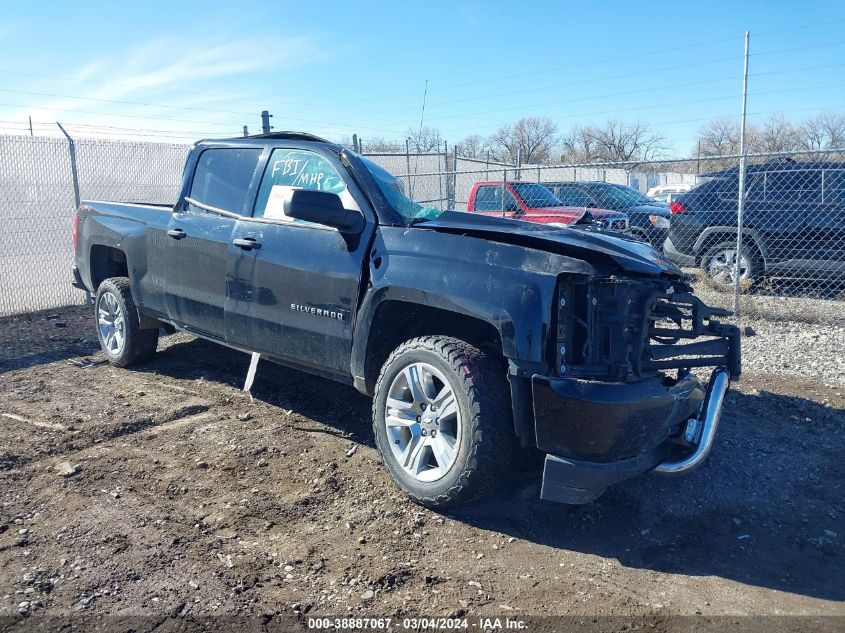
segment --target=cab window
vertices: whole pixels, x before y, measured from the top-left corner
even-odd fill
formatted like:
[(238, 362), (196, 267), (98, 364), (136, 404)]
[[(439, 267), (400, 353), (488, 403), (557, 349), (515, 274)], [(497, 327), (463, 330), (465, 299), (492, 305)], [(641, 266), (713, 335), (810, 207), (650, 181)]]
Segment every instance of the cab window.
[[(475, 211), (479, 212), (502, 211), (502, 185), (483, 185), (477, 189), (475, 201)], [(515, 199), (510, 191), (506, 191), (506, 210), (511, 211), (517, 210), (518, 206)]]
[(311, 151), (286, 149), (273, 149), (268, 162), (259, 188), (253, 216), (292, 222), (303, 222), (286, 216), (285, 208), (294, 190), (299, 189), (322, 191), (339, 195), (344, 199), (348, 197), (347, 186), (333, 166), (327, 159)]
[(244, 209), (251, 182), (260, 158), (261, 150), (249, 148), (211, 148), (203, 151), (197, 162), (191, 187), (189, 197), (203, 204), (233, 213), (242, 214)]

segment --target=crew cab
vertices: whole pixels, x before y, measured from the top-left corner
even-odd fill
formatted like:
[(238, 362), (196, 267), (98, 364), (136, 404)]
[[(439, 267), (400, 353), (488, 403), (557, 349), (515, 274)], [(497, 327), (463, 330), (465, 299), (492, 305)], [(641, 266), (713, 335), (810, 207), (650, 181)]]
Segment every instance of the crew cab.
[(502, 181), (485, 181), (475, 183), (471, 189), (467, 203), (467, 212), (503, 217), (554, 226), (566, 226), (574, 223), (591, 224), (599, 230), (626, 231), (628, 227), (628, 218), (624, 213), (598, 208), (594, 205), (588, 210), (586, 206), (568, 205), (555, 196), (545, 185), (533, 182), (508, 181), (503, 185)]
[[(115, 366), (126, 367), (153, 359), (161, 329), (175, 329), (351, 386), (372, 397), (375, 444), (391, 477), (413, 500), (432, 507), (456, 504), (478, 495), (508, 472), (517, 447), (534, 448), (546, 453), (541, 497), (555, 501), (585, 504), (611, 484), (647, 471), (683, 472), (703, 461), (712, 446), (728, 382), (740, 374), (739, 330), (718, 320), (726, 312), (709, 308), (696, 298), (678, 269), (653, 248), (626, 236), (425, 207), (407, 198), (399, 180), (363, 156), (308, 134), (291, 132), (197, 143), (186, 160), (181, 193), (174, 205), (84, 201), (74, 217), (74, 284), (95, 294), (93, 321), (105, 356)], [(711, 379), (702, 385), (691, 369), (711, 367)]]

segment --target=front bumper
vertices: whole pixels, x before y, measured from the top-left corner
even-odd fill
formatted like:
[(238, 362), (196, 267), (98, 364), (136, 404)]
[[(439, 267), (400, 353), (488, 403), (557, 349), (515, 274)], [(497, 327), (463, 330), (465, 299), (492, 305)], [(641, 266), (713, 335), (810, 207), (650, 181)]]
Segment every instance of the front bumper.
[(696, 264), (696, 259), (695, 255), (686, 254), (679, 251), (671, 240), (671, 237), (666, 237), (662, 249), (667, 258), (679, 266), (690, 267), (694, 267)]
[(672, 384), (665, 384), (656, 378), (633, 383), (609, 383), (561, 378), (533, 377), (535, 429), (538, 448), (546, 453), (541, 498), (571, 504), (587, 503), (601, 495), (608, 486), (653, 469), (662, 472), (681, 473), (694, 467), (705, 459), (712, 445), (729, 379), (728, 371), (721, 367), (714, 370), (706, 390), (696, 377), (688, 373)]

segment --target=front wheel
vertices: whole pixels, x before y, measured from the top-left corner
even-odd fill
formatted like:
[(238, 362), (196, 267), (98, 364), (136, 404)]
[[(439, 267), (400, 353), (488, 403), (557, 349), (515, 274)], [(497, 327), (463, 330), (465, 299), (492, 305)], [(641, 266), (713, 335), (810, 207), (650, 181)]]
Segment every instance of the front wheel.
[(95, 301), (95, 316), (97, 320), (98, 338), (102, 349), (111, 364), (120, 367), (126, 367), (149, 360), (156, 351), (159, 333), (158, 329), (141, 329), (139, 315), (130, 291), (129, 280), (123, 277), (107, 278), (99, 285)]
[(376, 444), (392, 479), (416, 502), (432, 507), (441, 507), (464, 502), (485, 492), (496, 475), (506, 472), (514, 454), (515, 441), (506, 371), (502, 360), (458, 339), (442, 336), (426, 336), (407, 341), (392, 353), (383, 367), (376, 384), (373, 408), (373, 419)]

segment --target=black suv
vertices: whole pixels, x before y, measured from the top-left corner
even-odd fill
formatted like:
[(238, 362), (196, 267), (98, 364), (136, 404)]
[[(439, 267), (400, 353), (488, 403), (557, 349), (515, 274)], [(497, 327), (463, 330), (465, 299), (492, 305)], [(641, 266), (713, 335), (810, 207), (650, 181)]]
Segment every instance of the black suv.
[[(833, 280), (845, 278), (845, 163), (812, 163), (787, 160), (748, 166), (746, 174), (743, 244), (740, 262), (740, 282), (749, 284), (765, 276), (776, 278)], [(738, 167), (703, 175), (706, 181), (681, 196), (670, 205), (671, 216), (669, 236), (664, 245), (665, 255), (680, 265), (701, 267), (718, 284), (727, 286), (734, 283), (736, 259), (736, 240), (738, 208)]]
[(642, 201), (644, 196), (632, 188), (621, 185), (597, 181), (569, 182), (568, 181), (542, 183), (548, 188), (565, 204), (569, 206), (606, 209), (623, 212), (629, 217), (629, 234), (658, 248), (665, 241), (668, 231), (670, 214), (667, 206), (654, 200)]

